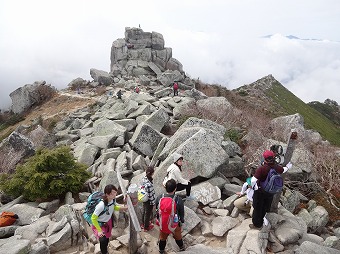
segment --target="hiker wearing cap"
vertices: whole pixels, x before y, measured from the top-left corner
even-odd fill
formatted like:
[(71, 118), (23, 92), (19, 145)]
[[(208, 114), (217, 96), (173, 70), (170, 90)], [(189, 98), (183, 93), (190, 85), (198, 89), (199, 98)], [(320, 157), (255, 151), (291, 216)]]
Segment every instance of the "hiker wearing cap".
[(167, 170), (167, 175), (164, 180), (163, 183), (164, 187), (168, 180), (173, 179), (176, 181), (177, 185), (176, 189), (177, 191), (186, 190), (186, 200), (190, 200), (194, 199), (191, 195), (190, 197), (191, 189), (191, 183), (190, 181), (183, 178), (182, 173), (183, 156), (181, 154), (175, 153), (173, 155), (173, 159), (174, 163), (170, 165), (168, 169)]
[(261, 182), (265, 181), (270, 170), (274, 168), (277, 173), (282, 174), (288, 170), (293, 165), (289, 162), (285, 168), (275, 162), (275, 155), (273, 151), (267, 150), (263, 153), (264, 162), (261, 166), (257, 168), (254, 175), (251, 180), (251, 185), (254, 186), (253, 205), (252, 224), (249, 225), (250, 228), (261, 229), (263, 225), (263, 221), (266, 213), (270, 211), (271, 205), (273, 198), (274, 194), (269, 193), (264, 190), (261, 186)]

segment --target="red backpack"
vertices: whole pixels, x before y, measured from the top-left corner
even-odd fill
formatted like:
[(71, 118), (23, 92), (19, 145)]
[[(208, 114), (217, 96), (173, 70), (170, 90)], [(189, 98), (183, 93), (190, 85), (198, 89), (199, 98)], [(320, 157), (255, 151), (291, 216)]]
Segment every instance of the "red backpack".
[(174, 90), (178, 90), (178, 85), (176, 81), (173, 86)]
[(178, 225), (178, 221), (179, 219), (177, 214), (176, 213), (176, 196), (175, 194), (173, 198), (169, 197), (164, 197), (164, 193), (160, 199), (158, 206), (159, 218), (159, 223), (160, 231), (165, 232), (163, 233), (171, 234), (174, 232)]
[(15, 223), (16, 221), (17, 218), (18, 220), (18, 215), (12, 212), (2, 212), (0, 216), (0, 227), (1, 227), (9, 226)]

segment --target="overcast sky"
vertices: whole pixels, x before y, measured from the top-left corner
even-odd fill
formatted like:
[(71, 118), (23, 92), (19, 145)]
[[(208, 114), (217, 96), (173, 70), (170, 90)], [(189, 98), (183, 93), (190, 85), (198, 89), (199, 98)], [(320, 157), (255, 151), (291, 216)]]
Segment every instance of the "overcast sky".
[[(104, 0), (0, 0), (0, 108), (8, 107), (11, 102), (9, 93), (20, 87), (38, 80), (44, 80), (59, 89), (66, 88), (68, 83), (78, 77), (88, 80), (92, 80), (89, 74), (91, 67), (109, 72), (111, 46), (113, 41), (124, 36), (125, 27), (140, 27), (147, 32), (155, 31), (162, 34), (165, 40), (165, 46), (172, 48), (173, 56), (183, 64), (184, 71), (192, 78), (199, 78), (205, 82), (219, 84), (232, 89), (251, 83), (264, 76), (271, 74), (286, 87), (306, 103), (315, 100), (322, 102), (328, 98), (340, 102), (340, 0), (222, 0), (218, 1), (184, 0), (161, 1), (157, 0), (128, 0), (124, 1)], [(287, 39), (287, 35), (293, 35), (302, 39), (318, 39), (306, 40)]]

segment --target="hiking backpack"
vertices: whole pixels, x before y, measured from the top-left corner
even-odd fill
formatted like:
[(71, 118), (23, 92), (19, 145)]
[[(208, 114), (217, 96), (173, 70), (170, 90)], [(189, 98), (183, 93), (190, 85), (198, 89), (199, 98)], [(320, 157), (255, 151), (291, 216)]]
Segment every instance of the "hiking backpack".
[(159, 223), (160, 231), (164, 232), (165, 233), (170, 234), (174, 232), (178, 225), (178, 216), (176, 212), (177, 207), (176, 204), (176, 196), (175, 194), (173, 198), (171, 197), (164, 197), (164, 193), (160, 199), (158, 206), (159, 219)]
[[(103, 200), (104, 193), (100, 191), (96, 191), (89, 196), (87, 200), (87, 204), (85, 208), (85, 212), (83, 214), (84, 219), (86, 220), (89, 225), (91, 225), (93, 224), (91, 219), (92, 215), (95, 210), (96, 206), (99, 202)], [(109, 206), (113, 204), (113, 203), (108, 206), (104, 206), (104, 210), (98, 215), (98, 217), (105, 213), (109, 208)]]
[(0, 218), (0, 227), (4, 227), (9, 226), (15, 223), (16, 221), (17, 218), (18, 220), (18, 215), (12, 212), (7, 212), (5, 211), (1, 213)]
[(176, 81), (173, 86), (174, 90), (178, 90), (178, 85)]
[(147, 202), (149, 200), (149, 196), (147, 190), (146, 191), (146, 186), (142, 184), (142, 185), (139, 186), (138, 191), (138, 201), (141, 202)]
[(264, 181), (260, 183), (262, 188), (267, 192), (273, 194), (278, 193), (282, 190), (283, 186), (283, 181), (282, 177), (275, 169), (271, 168), (268, 173), (265, 181)]

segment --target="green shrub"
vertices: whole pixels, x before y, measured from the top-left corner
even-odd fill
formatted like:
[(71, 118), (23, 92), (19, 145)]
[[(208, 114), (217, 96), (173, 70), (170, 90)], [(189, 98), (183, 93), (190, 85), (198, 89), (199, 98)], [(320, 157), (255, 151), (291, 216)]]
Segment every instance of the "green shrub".
[(13, 175), (3, 174), (0, 177), (0, 189), (6, 193), (15, 197), (22, 195), (29, 200), (33, 201), (39, 198), (44, 199), (64, 196), (68, 191), (77, 192), (81, 190), (85, 181), (91, 176), (89, 172), (86, 171), (87, 166), (76, 162), (68, 147), (64, 146), (52, 150), (46, 149), (38, 150), (34, 156), (30, 157), (26, 163), (22, 165), (18, 165), (14, 174)]
[(238, 90), (238, 94), (241, 96), (247, 96), (250, 94), (248, 92), (244, 90), (240, 90), (239, 92)]
[(240, 141), (242, 137), (242, 133), (240, 133), (240, 130), (232, 128), (228, 130), (225, 134), (225, 139), (226, 137), (230, 138), (230, 140), (236, 143), (240, 143), (238, 142)]

